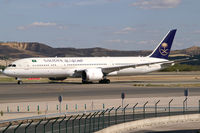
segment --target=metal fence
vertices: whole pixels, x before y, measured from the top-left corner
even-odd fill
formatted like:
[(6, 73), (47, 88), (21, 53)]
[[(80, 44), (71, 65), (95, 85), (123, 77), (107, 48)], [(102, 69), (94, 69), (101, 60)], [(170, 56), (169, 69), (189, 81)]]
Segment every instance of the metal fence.
[(139, 106), (137, 102), (134, 106), (129, 106), (129, 104), (123, 107), (119, 106), (120, 107), (114, 107), (103, 110), (99, 110), (88, 112), (87, 114), (83, 113), (81, 113), (73, 115), (67, 115), (49, 118), (44, 117), (42, 118), (26, 120), (11, 121), (6, 123), (1, 123), (1, 132), (4, 133), (24, 133), (22, 132), (29, 133), (88, 133), (97, 131), (110, 126), (113, 125), (125, 122), (131, 121), (148, 118), (174, 115), (191, 114), (196, 113), (200, 113), (200, 100), (196, 102), (198, 102), (199, 106), (198, 107), (194, 107), (187, 105), (187, 97), (183, 102), (183, 106), (179, 107), (171, 106), (173, 99), (170, 100), (167, 107), (159, 106), (159, 104), (160, 100), (157, 101), (154, 106), (146, 106), (148, 105), (148, 101), (147, 101), (142, 105)]

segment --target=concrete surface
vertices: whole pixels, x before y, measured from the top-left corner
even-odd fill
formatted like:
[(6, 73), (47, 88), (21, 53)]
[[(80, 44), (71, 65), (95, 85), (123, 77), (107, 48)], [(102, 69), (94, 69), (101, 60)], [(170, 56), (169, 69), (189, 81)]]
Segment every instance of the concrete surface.
[[(194, 114), (190, 115), (182, 115), (174, 116), (162, 117), (146, 119), (130, 122), (120, 124), (109, 127), (104, 129), (97, 132), (95, 133), (137, 133), (141, 132), (140, 133), (151, 131), (151, 132), (156, 131), (163, 131), (178, 130), (199, 129), (200, 118), (200, 114)], [(183, 126), (186, 125), (188, 126)]]
[[(114, 107), (121, 105), (121, 93), (125, 91), (125, 96), (126, 96), (124, 104), (129, 103), (131, 107), (137, 102), (139, 102), (139, 106), (141, 106), (147, 101), (149, 101), (148, 106), (153, 106), (157, 100), (161, 100), (158, 106), (166, 106), (170, 99), (174, 99), (172, 106), (182, 106), (182, 102), (184, 99), (184, 90), (187, 87), (161, 87), (153, 86), (149, 87), (143, 86), (134, 86), (137, 84), (147, 84), (151, 83), (156, 84), (172, 84), (176, 83), (183, 84), (189, 83), (190, 84), (198, 84), (200, 80), (200, 72), (168, 73), (152, 73), (147, 75), (143, 75), (126, 77), (111, 77), (112, 84), (81, 84), (80, 79), (68, 79), (64, 82), (59, 83), (37, 82), (28, 82), (22, 85), (18, 85), (14, 82), (0, 82), (0, 111), (4, 111), (4, 115), (0, 117), (1, 120), (10, 118), (27, 116), (38, 115), (37, 107), (39, 104), (40, 108), (39, 114), (50, 113), (58, 113), (57, 105), (59, 105), (57, 97), (61, 94), (63, 96), (62, 111), (83, 111), (84, 109), (84, 105), (87, 104), (87, 110), (98, 109), (102, 109), (104, 103), (105, 108)], [(188, 105), (193, 106), (198, 106), (198, 101), (200, 98), (200, 87), (193, 86), (189, 88), (189, 98)], [(27, 106), (30, 106), (30, 112), (27, 111)], [(17, 106), (21, 107), (20, 108), (20, 112), (17, 111)], [(74, 108), (77, 103), (78, 108), (77, 110)], [(68, 105), (68, 110), (66, 110), (66, 105)], [(47, 110), (48, 105), (48, 112)], [(9, 107), (9, 114), (8, 112)]]
[[(59, 102), (57, 101), (43, 101), (39, 102), (30, 102), (8, 103), (4, 103), (0, 104), (0, 111), (3, 111), (3, 116), (0, 116), (0, 120), (4, 120), (18, 118), (35, 116), (49, 114), (55, 113), (59, 113)], [(167, 112), (168, 110), (168, 102), (172, 99), (174, 100), (171, 104), (171, 111), (175, 111), (179, 110), (182, 111), (183, 102), (185, 98), (184, 96), (181, 97), (157, 97), (135, 98), (128, 98), (124, 100), (124, 105), (125, 105), (129, 104), (128, 108), (130, 108), (129, 112), (132, 112), (132, 108), (137, 102), (138, 104), (136, 109), (136, 113), (137, 111), (141, 113), (142, 112), (142, 108), (145, 102), (148, 101), (146, 112), (154, 112), (155, 103), (159, 100), (160, 100), (159, 104), (158, 105), (158, 112)], [(83, 100), (76, 100), (70, 101), (64, 100), (62, 103), (62, 112), (84, 112), (96, 110), (101, 110), (114, 107), (117, 108), (117, 107), (122, 105), (122, 102), (120, 98), (116, 99), (105, 99)], [(192, 96), (188, 98), (187, 107), (188, 105), (188, 110), (198, 110), (198, 107), (200, 96)], [(28, 112), (28, 105), (30, 110)], [(19, 107), (19, 113), (18, 110), (18, 105)], [(86, 110), (85, 107), (85, 103), (86, 105)], [(38, 109), (38, 105), (39, 107), (39, 112)], [(67, 108), (66, 110), (66, 106), (67, 104)], [(9, 107), (9, 111), (8, 113), (8, 109)]]
[[(106, 99), (115, 99), (120, 98), (120, 96), (123, 91), (126, 95), (126, 98), (130, 98), (151, 97), (156, 97), (183, 96), (184, 94), (184, 89), (186, 89), (186, 87), (139, 87), (135, 86), (134, 87), (132, 83), (122, 83), (100, 84), (76, 84), (62, 83), (58, 84), (58, 83), (54, 84), (42, 83), (29, 83), (21, 85), (17, 85), (12, 83), (11, 84), (5, 83), (0, 83), (0, 103), (6, 103), (27, 102), (31, 102), (36, 101), (40, 102), (45, 101), (57, 101), (57, 96), (62, 95), (64, 100), (70, 101), (75, 100), (83, 100)], [(200, 87), (190, 87), (189, 90), (189, 95), (192, 96), (200, 96)]]

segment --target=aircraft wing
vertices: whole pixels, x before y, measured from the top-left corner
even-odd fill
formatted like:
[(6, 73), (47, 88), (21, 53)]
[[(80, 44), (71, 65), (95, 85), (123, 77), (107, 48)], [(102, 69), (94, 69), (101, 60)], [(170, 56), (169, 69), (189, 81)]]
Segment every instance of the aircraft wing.
[(132, 67), (133, 68), (141, 66), (146, 66), (156, 64), (165, 64), (163, 63), (167, 64), (165, 63), (171, 64), (174, 62), (172, 61), (160, 61), (162, 62), (158, 62), (146, 63), (136, 64), (130, 65), (120, 66), (116, 66), (112, 67), (102, 68), (102, 72), (106, 74), (116, 71), (123, 70), (121, 69), (131, 68)]
[(133, 67), (133, 68), (141, 66), (147, 66), (155, 64), (168, 65), (170, 64), (183, 62), (192, 61), (188, 59), (190, 58), (185, 58), (187, 59), (181, 59), (170, 61), (167, 60), (167, 61), (154, 62), (150, 63), (146, 63), (136, 64), (130, 65), (120, 66), (116, 66), (112, 67), (102, 68), (102, 72), (106, 74), (116, 71), (123, 70), (121, 69), (129, 68)]
[[(194, 61), (193, 60), (189, 60), (189, 58), (184, 58), (186, 59), (179, 59), (171, 61), (168, 60), (164, 61), (155, 62), (149, 63), (144, 63), (129, 65), (119, 66), (109, 67), (101, 68), (103, 73), (106, 74), (116, 71), (123, 70), (121, 69), (131, 68), (131, 67), (133, 68), (141, 66), (147, 66), (155, 64), (168, 65), (170, 65), (174, 63), (178, 63), (190, 61)], [(75, 74), (80, 75), (81, 75), (81, 73), (86, 69), (82, 69), (80, 70), (75, 70)]]

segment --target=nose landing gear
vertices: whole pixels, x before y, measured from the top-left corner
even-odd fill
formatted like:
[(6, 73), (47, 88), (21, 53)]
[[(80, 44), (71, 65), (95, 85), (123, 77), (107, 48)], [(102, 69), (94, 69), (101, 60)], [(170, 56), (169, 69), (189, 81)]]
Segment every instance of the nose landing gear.
[(17, 82), (18, 86), (19, 85), (23, 84), (22, 80), (20, 78), (16, 78)]
[(19, 80), (17, 83), (20, 85), (24, 83), (23, 82)]

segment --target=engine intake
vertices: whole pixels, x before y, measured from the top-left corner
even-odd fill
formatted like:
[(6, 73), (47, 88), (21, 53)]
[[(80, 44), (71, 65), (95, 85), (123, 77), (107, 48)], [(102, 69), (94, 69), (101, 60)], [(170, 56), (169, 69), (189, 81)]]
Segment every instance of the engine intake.
[(95, 81), (103, 79), (104, 74), (103, 73), (101, 68), (89, 68), (91, 69), (87, 69), (82, 72), (82, 80), (85, 81)]

